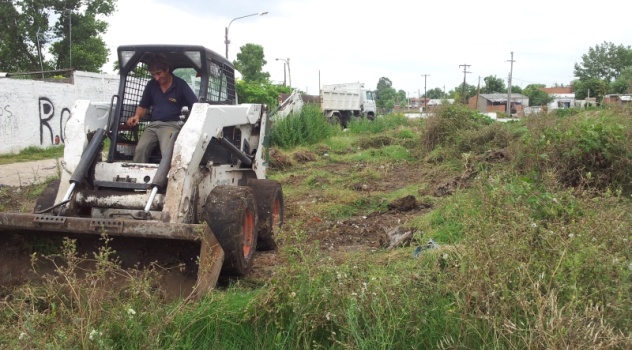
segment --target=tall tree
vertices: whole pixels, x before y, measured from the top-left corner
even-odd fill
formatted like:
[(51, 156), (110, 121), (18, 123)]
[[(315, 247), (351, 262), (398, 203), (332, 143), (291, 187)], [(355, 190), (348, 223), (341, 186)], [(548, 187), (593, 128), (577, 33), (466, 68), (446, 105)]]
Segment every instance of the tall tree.
[(632, 92), (632, 65), (623, 69), (619, 77), (615, 81), (610, 84), (610, 93), (619, 94), (629, 93)]
[(599, 79), (603, 80), (609, 83), (618, 78), (624, 68), (632, 66), (632, 50), (630, 46), (614, 45), (613, 43), (604, 41), (603, 43), (594, 47), (590, 47), (587, 54), (582, 55), (582, 62), (574, 64), (574, 75), (580, 79), (578, 80)]
[[(107, 31), (107, 22), (96, 18), (111, 15), (115, 10), (116, 0), (0, 0), (0, 22), (4, 24), (0, 36), (0, 70), (12, 72), (57, 68), (70, 68), (70, 59), (72, 55), (72, 65), (75, 69), (98, 72), (106, 61), (109, 51), (100, 35)], [(53, 59), (48, 60), (44, 57), (47, 47)]]
[(396, 99), (397, 92), (392, 86), (391, 80), (385, 77), (381, 77), (378, 82), (376, 90), (377, 97), (376, 98), (376, 106), (384, 110), (390, 110), (394, 107)]
[(82, 0), (68, 3), (57, 1), (53, 11), (58, 14), (59, 18), (52, 29), (55, 36), (63, 39), (52, 44), (50, 50), (55, 59), (57, 68), (73, 68), (81, 70), (98, 72), (106, 61), (109, 51), (104, 41), (99, 35), (107, 31), (108, 23), (96, 17), (101, 16), (110, 16), (115, 10), (115, 0)]
[(47, 40), (43, 34), (47, 32), (48, 28), (48, 16), (46, 12), (46, 4), (41, 1), (24, 2), (13, 0), (2, 0), (0, 3), (0, 23), (2, 23), (2, 30), (0, 30), (0, 71), (12, 72), (36, 70), (40, 70), (40, 58), (38, 42), (38, 33), (40, 45), (46, 44)]
[(392, 82), (389, 78), (385, 77), (381, 77), (378, 82), (377, 86), (377, 90), (378, 92), (383, 89), (392, 87)]
[(505, 83), (503, 79), (498, 78), (494, 75), (495, 76), (488, 76), (484, 78), (484, 80), (485, 84), (483, 88), (481, 88), (481, 93), (502, 93), (507, 92), (507, 88), (505, 87)]
[(242, 79), (247, 82), (268, 83), (271, 74), (262, 71), (263, 67), (267, 62), (265, 59), (264, 51), (262, 46), (255, 44), (249, 43), (239, 48), (240, 52), (238, 53), (234, 62), (235, 67), (242, 75)]

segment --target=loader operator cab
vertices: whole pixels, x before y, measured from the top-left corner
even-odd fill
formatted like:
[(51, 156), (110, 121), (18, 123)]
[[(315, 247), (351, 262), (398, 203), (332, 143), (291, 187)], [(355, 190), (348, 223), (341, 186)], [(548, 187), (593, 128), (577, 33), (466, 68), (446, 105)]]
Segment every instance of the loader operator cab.
[[(139, 124), (133, 127), (128, 127), (125, 123), (127, 119), (133, 116), (142, 96), (145, 87), (152, 78), (148, 65), (152, 58), (160, 54), (169, 64), (173, 74), (181, 78), (189, 84), (196, 95), (199, 103), (203, 103), (227, 105), (237, 105), (235, 86), (234, 66), (227, 60), (213, 51), (201, 46), (169, 45), (130, 45), (118, 47), (118, 59), (120, 78), (118, 93), (112, 99), (113, 112), (108, 123), (110, 146), (108, 151), (107, 162), (131, 161), (138, 141), (148, 123), (151, 113), (151, 109)], [(161, 159), (160, 150), (157, 146), (150, 158), (150, 163), (159, 163)]]

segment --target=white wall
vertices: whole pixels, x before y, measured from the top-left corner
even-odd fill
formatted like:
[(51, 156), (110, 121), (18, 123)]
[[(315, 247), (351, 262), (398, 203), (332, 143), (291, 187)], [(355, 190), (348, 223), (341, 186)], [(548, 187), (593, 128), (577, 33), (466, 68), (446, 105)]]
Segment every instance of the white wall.
[(35, 146), (44, 148), (54, 145), (57, 135), (60, 143), (64, 142), (64, 127), (76, 100), (81, 99), (90, 100), (94, 102), (110, 102), (112, 96), (118, 92), (119, 76), (76, 71), (74, 75), (74, 84), (53, 83), (31, 80), (0, 78), (0, 154), (16, 153), (29, 146)]

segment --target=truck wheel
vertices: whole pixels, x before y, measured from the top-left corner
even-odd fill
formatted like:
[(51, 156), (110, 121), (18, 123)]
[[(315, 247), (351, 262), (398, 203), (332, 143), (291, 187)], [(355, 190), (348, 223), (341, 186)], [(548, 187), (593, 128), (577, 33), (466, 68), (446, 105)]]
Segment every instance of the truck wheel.
[(278, 181), (258, 179), (248, 181), (248, 185), (252, 190), (256, 198), (258, 211), (258, 235), (257, 250), (273, 250), (277, 248), (274, 236), (275, 231), (278, 231), (282, 225), (284, 216), (284, 209), (283, 194), (281, 185)]
[(49, 182), (35, 202), (34, 213), (36, 213), (42, 210), (52, 207), (55, 203), (55, 201), (60, 183), (59, 179)]
[(214, 233), (225, 253), (225, 257), (221, 273), (230, 276), (243, 276), (250, 270), (257, 242), (257, 208), (254, 195), (250, 187), (240, 186), (217, 186), (212, 190), (205, 203), (203, 218)]

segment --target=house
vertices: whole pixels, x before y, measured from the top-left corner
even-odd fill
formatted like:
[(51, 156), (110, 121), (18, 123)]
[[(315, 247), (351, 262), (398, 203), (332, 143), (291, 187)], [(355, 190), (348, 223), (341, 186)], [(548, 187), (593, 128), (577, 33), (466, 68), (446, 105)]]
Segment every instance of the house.
[[(481, 94), (471, 97), (468, 104), (470, 108), (475, 109), (482, 113), (491, 113), (493, 112), (501, 114), (506, 113), (507, 108), (508, 94), (506, 93), (493, 93), (489, 94)], [(525, 95), (511, 93), (511, 115), (524, 116), (524, 107), (529, 106), (529, 98)]]
[(574, 91), (572, 85), (567, 87), (561, 87), (543, 88), (539, 89), (543, 91), (554, 99), (547, 105), (547, 110), (559, 109), (572, 108), (576, 107), (576, 103)]
[(609, 104), (620, 105), (631, 104), (632, 102), (632, 94), (608, 94), (603, 97), (602, 104)]

